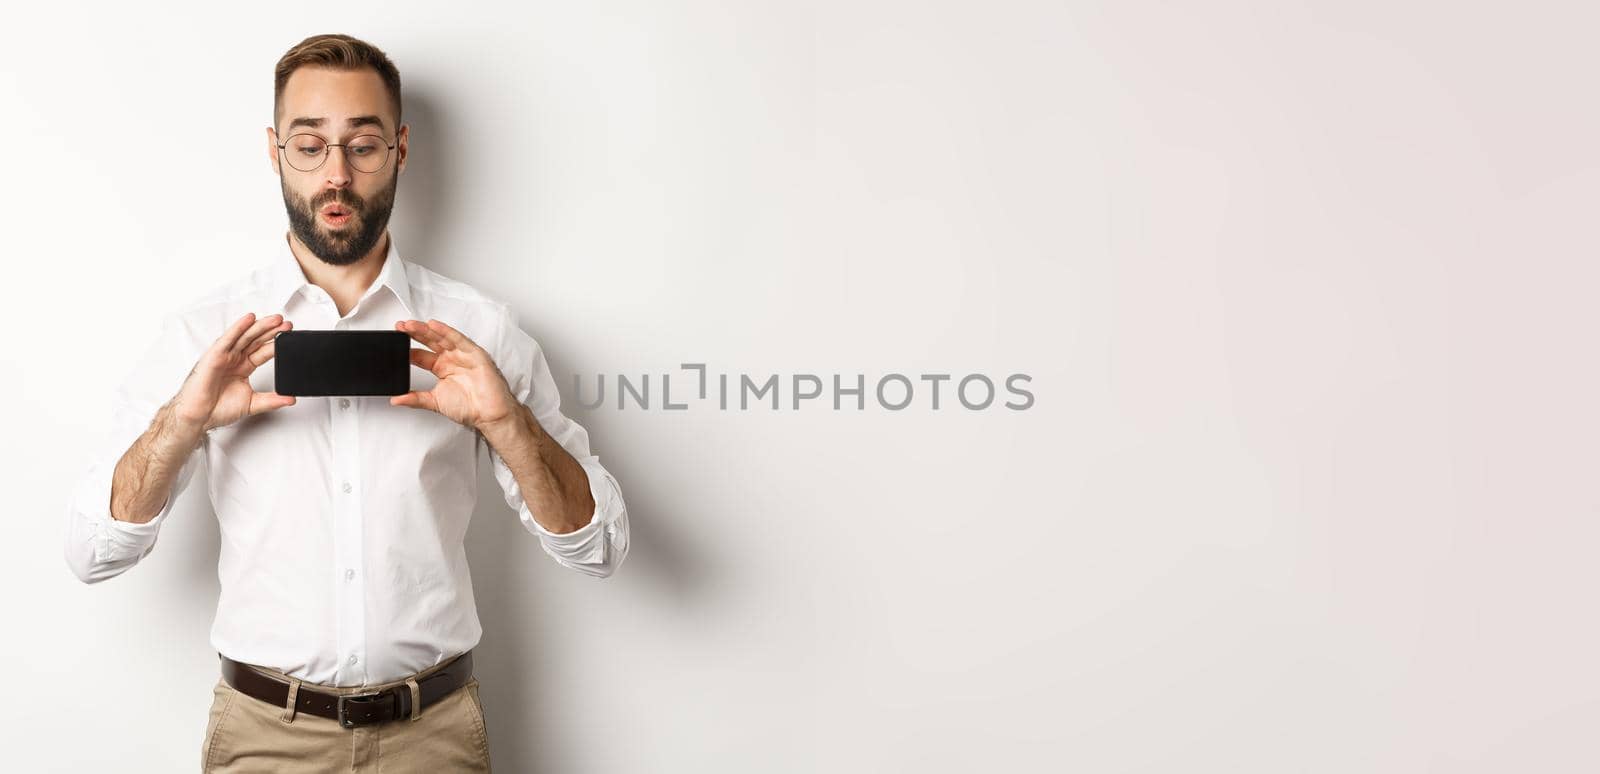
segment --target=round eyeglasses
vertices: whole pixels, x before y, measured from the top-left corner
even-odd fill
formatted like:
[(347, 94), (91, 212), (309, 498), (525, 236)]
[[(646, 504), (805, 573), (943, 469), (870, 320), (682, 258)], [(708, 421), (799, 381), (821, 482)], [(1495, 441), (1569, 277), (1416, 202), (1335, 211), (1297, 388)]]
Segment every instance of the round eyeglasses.
[(384, 166), (390, 151), (397, 147), (376, 135), (360, 135), (345, 143), (329, 143), (326, 139), (314, 134), (300, 133), (289, 137), (286, 142), (277, 146), (284, 154), (285, 161), (294, 169), (304, 172), (310, 172), (319, 168), (331, 154), (331, 148), (339, 147), (344, 149), (346, 159), (352, 168), (365, 173), (376, 172)]

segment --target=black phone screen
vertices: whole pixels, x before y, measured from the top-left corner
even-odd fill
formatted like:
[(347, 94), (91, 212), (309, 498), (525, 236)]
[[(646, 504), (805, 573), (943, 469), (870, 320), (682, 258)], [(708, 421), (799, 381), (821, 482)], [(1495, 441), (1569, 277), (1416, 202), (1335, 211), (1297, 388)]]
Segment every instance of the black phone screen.
[(336, 331), (322, 330), (289, 330), (275, 336), (275, 391), (281, 395), (304, 396), (399, 395), (409, 391), (410, 335), (399, 331), (365, 330)]

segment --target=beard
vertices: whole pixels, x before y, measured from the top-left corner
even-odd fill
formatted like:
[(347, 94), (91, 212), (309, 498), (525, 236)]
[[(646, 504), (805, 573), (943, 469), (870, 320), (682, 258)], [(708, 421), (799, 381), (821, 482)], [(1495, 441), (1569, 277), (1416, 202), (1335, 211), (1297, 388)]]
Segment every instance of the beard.
[[(385, 231), (393, 206), (398, 180), (397, 170), (388, 186), (368, 199), (361, 197), (348, 189), (324, 190), (309, 200), (288, 188), (286, 182), (282, 183), (283, 196), (292, 232), (309, 251), (327, 264), (344, 266), (356, 263), (371, 251)], [(337, 230), (331, 229), (320, 223), (317, 214), (319, 208), (336, 201), (351, 212), (349, 221)]]

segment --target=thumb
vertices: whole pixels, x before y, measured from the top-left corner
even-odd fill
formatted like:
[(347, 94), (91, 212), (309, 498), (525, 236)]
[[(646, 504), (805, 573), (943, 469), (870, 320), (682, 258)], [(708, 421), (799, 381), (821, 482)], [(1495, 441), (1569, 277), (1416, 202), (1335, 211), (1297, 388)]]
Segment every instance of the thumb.
[(296, 397), (282, 395), (274, 392), (255, 392), (252, 396), (249, 414), (255, 415), (287, 406), (296, 404)]
[(391, 397), (390, 403), (394, 406), (402, 406), (429, 410), (438, 412), (437, 404), (431, 391), (411, 391), (406, 393)]

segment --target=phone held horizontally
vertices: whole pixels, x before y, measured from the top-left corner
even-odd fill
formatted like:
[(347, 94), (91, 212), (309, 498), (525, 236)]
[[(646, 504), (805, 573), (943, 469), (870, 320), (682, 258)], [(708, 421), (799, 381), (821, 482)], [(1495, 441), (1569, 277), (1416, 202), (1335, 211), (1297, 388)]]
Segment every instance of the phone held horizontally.
[(409, 391), (410, 336), (400, 331), (366, 330), (289, 330), (275, 336), (275, 390), (278, 394), (296, 396), (326, 396), (399, 395)]

